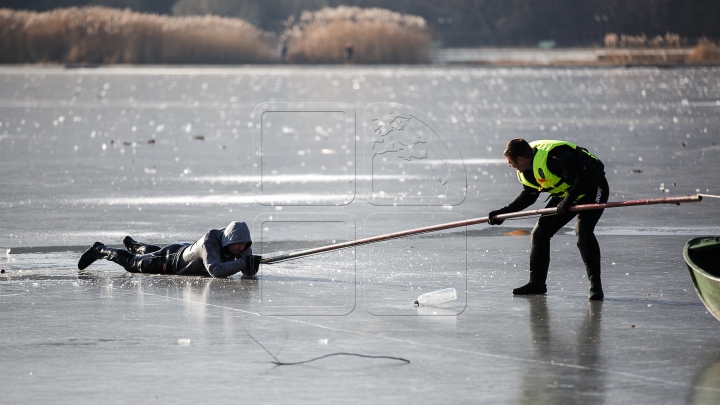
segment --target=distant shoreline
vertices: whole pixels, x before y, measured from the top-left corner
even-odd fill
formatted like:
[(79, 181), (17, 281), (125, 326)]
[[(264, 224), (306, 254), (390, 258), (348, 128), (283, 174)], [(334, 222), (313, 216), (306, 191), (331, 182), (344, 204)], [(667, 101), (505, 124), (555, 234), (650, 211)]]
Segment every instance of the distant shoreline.
[[(478, 48), (446, 48), (429, 50), (429, 63), (410, 64), (415, 66), (430, 65), (506, 67), (676, 67), (719, 66), (720, 62), (689, 63), (685, 60), (694, 50), (690, 47), (665, 49), (643, 49), (621, 48), (616, 49), (600, 48), (560, 48), (546, 49), (522, 47), (480, 47)], [(68, 69), (112, 67), (187, 66), (201, 67), (218, 66), (295, 66), (344, 66), (336, 64), (301, 64), (272, 62), (264, 64), (197, 64), (172, 63), (168, 64), (82, 63), (72, 63), (43, 62), (35, 63), (0, 64), (0, 66), (59, 66)], [(353, 66), (393, 66), (393, 64), (357, 64)]]
[(626, 67), (641, 66), (713, 66), (718, 64), (709, 63), (699, 64), (686, 62), (687, 57), (692, 54), (694, 48), (690, 47), (678, 48), (560, 48), (546, 49), (534, 48), (484, 47), (482, 48), (448, 48), (431, 50), (431, 60), (433, 64), (462, 64), (492, 66), (522, 66), (531, 67), (535, 66), (582, 67), (612, 67), (621, 66)]

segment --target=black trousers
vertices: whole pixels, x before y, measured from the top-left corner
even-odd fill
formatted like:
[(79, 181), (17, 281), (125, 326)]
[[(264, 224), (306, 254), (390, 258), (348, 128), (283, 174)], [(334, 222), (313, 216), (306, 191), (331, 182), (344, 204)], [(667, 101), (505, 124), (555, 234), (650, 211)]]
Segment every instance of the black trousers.
[[(530, 282), (545, 284), (550, 262), (550, 240), (560, 229), (576, 216), (578, 217), (575, 227), (575, 231), (577, 238), (577, 245), (586, 268), (587, 275), (592, 284), (594, 278), (599, 281), (601, 265), (601, 254), (599, 245), (594, 233), (595, 228), (604, 210), (591, 210), (578, 213), (574, 212), (543, 217), (539, 219), (532, 232), (530, 254)], [(609, 195), (609, 187), (607, 181), (604, 177), (601, 182), (597, 185), (595, 193), (586, 194), (577, 204), (603, 203), (608, 201)], [(552, 197), (545, 208), (556, 207), (563, 198), (559, 197)]]
[(153, 274), (175, 274), (177, 270), (173, 267), (177, 262), (174, 256), (183, 248), (190, 244), (185, 243), (183, 244), (173, 244), (161, 247), (155, 245), (143, 244), (145, 254), (135, 255), (133, 259), (134, 263), (130, 266), (125, 266), (127, 271), (134, 272), (139, 272)]

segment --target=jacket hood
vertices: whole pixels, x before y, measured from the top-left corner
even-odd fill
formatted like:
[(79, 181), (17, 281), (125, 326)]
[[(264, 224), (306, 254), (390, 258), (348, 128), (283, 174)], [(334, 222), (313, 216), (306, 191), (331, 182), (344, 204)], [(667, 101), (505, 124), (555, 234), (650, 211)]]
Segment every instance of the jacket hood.
[(222, 247), (224, 248), (231, 244), (244, 242), (248, 244), (247, 248), (251, 247), (252, 242), (249, 229), (245, 222), (233, 221), (223, 230), (222, 243)]

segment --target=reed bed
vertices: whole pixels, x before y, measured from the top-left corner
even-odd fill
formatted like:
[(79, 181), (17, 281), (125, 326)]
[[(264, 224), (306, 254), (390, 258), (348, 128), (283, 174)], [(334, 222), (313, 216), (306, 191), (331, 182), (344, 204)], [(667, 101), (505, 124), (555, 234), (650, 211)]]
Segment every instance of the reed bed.
[[(427, 24), (422, 17), (402, 14), (383, 9), (375, 8), (364, 9), (356, 7), (341, 6), (336, 8), (325, 8), (315, 12), (304, 12), (297, 21), (288, 20), (287, 28), (282, 37), (287, 46), (286, 61), (294, 63), (347, 63), (370, 64), (376, 63), (393, 64), (423, 63), (429, 60), (428, 51), (431, 37), (427, 30)], [(351, 56), (347, 51), (347, 44), (352, 46)]]
[(663, 36), (648, 38), (645, 34), (637, 36), (610, 33), (605, 36), (604, 41), (607, 51), (601, 62), (626, 65), (646, 65), (650, 64), (671, 65), (694, 64), (715, 64), (720, 63), (720, 48), (713, 42), (705, 38), (699, 40), (697, 45), (691, 49), (687, 49), (687, 40), (681, 38), (678, 34), (668, 33)]
[(604, 39), (605, 47), (610, 48), (645, 48), (649, 47), (656, 48), (677, 48), (681, 46), (683, 42), (680, 35), (668, 32), (663, 36), (657, 36), (649, 38), (644, 34), (636, 36), (623, 34), (609, 33), (605, 35)]
[(689, 64), (716, 64), (720, 63), (720, 47), (715, 43), (706, 38), (702, 38), (698, 43), (691, 51), (685, 60)]
[(0, 9), (0, 63), (33, 63), (104, 64), (122, 63), (135, 64), (219, 64), (260, 63), (273, 61), (276, 57), (267, 35), (251, 24), (239, 19), (204, 16), (172, 17), (100, 7), (75, 7), (44, 12), (31, 12)]

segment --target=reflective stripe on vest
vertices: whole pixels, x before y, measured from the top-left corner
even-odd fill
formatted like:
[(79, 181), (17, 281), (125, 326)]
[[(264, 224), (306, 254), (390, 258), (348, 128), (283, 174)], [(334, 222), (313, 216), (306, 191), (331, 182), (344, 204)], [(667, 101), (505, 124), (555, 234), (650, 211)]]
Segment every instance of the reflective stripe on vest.
[[(563, 145), (569, 146), (574, 149), (579, 149), (591, 157), (597, 160), (595, 156), (591, 154), (584, 148), (579, 148), (575, 145), (569, 142), (552, 140), (539, 140), (528, 143), (535, 150), (535, 154), (533, 158), (533, 174), (538, 185), (532, 183), (526, 179), (522, 172), (517, 172), (518, 179), (523, 185), (543, 191), (559, 197), (565, 197), (571, 185), (566, 183), (562, 179), (551, 172), (547, 166), (547, 160), (550, 152), (553, 148)], [(584, 194), (577, 197), (574, 202), (580, 201)]]

